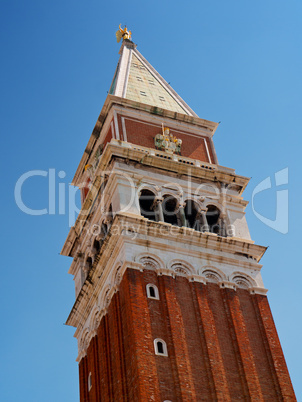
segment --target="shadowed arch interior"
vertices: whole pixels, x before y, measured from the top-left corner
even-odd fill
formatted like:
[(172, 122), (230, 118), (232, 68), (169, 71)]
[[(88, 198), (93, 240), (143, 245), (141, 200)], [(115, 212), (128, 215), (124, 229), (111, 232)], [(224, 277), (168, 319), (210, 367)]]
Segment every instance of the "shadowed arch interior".
[(207, 208), (206, 217), (210, 232), (219, 234), (220, 230), (219, 222), (220, 212), (218, 208), (216, 206), (212, 205), (208, 205)]
[(196, 230), (200, 230), (200, 223), (198, 217), (198, 211), (197, 204), (192, 200), (187, 200), (186, 203), (184, 210), (186, 219), (187, 226)]
[(162, 205), (163, 213), (164, 217), (164, 221), (173, 225), (179, 226), (178, 209), (178, 203), (176, 198), (170, 195), (165, 195), (164, 198)]
[(140, 210), (142, 215), (146, 218), (151, 220), (156, 221), (156, 215), (154, 209), (155, 194), (151, 191), (147, 189), (143, 189), (141, 192), (139, 199)]

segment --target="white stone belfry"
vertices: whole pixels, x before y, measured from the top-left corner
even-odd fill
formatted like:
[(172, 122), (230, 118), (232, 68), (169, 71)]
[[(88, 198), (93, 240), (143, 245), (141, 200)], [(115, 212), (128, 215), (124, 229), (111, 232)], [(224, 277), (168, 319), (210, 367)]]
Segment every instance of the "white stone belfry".
[[(212, 139), (218, 124), (199, 118), (136, 49), (135, 45), (129, 40), (124, 40), (120, 53), (120, 58), (109, 93), (73, 180), (73, 184), (82, 188), (82, 209), (64, 244), (61, 254), (74, 257), (69, 272), (75, 278), (76, 300), (66, 324), (76, 327), (76, 335), (79, 345), (78, 361), (84, 356), (90, 339), (94, 336), (95, 327), (106, 313), (112, 297), (117, 291), (127, 268), (155, 271), (158, 275), (181, 276), (205, 284), (212, 282), (231, 289), (244, 288), (253, 293), (266, 294), (262, 280), (260, 260), (267, 248), (255, 244), (251, 239), (245, 217), (246, 202), (241, 195), (250, 179), (236, 174), (234, 169), (219, 166)], [(164, 125), (171, 130), (176, 139), (181, 137), (181, 155), (154, 148), (155, 138)], [(200, 154), (194, 153), (196, 148)]]

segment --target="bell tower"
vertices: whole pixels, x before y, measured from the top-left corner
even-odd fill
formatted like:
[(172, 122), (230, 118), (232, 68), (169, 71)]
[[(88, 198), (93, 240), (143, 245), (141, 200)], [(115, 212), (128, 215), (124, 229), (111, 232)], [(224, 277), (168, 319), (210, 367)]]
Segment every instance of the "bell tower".
[(239, 400), (292, 401), (296, 400), (262, 281), (260, 261), (266, 249), (251, 240), (244, 212), (247, 204), (241, 195), (250, 180), (235, 173), (235, 169), (219, 166), (212, 138), (219, 124), (198, 117), (140, 53), (127, 30), (120, 29), (118, 39), (123, 38), (118, 65), (107, 97), (73, 180), (73, 185), (81, 187), (82, 209), (63, 246), (62, 254), (74, 258), (69, 271), (74, 277), (76, 299), (66, 323), (76, 328), (80, 385), (80, 401), (86, 401), (235, 401)]

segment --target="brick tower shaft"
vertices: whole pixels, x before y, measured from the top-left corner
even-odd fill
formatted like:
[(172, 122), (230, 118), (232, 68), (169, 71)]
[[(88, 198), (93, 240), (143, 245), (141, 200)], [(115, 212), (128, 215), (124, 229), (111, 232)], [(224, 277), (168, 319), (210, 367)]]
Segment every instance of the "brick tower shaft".
[(219, 124), (198, 117), (138, 51), (124, 29), (117, 35), (124, 38), (120, 53), (120, 58), (109, 93), (72, 182), (81, 189), (82, 209), (64, 244), (62, 254), (74, 257), (69, 272), (74, 276), (76, 299), (66, 323), (75, 327), (79, 353), (80, 397), (81, 402), (118, 401), (242, 401), (296, 401), (295, 396), (262, 281), (260, 261), (266, 249), (251, 240), (245, 216), (246, 201), (241, 196), (250, 179), (236, 174), (235, 170), (219, 165), (212, 138)]

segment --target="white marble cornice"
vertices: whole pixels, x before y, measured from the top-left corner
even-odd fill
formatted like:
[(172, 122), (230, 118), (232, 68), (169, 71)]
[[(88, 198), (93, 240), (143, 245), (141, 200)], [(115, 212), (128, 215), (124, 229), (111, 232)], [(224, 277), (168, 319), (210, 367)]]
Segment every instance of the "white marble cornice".
[[(98, 304), (100, 309), (107, 308), (112, 296), (117, 290), (122, 276), (127, 267), (141, 270), (146, 268), (139, 262), (131, 261), (131, 255), (136, 246), (145, 251), (152, 246), (158, 253), (161, 249), (164, 255), (168, 250), (173, 256), (178, 255), (180, 260), (185, 261), (188, 254), (188, 246), (190, 250), (189, 255), (197, 261), (205, 260), (217, 264), (223, 262), (232, 266), (233, 271), (240, 268), (256, 275), (260, 270), (261, 266), (257, 263), (267, 248), (256, 245), (249, 241), (240, 239), (225, 238), (208, 233), (201, 233), (191, 229), (188, 240), (184, 234), (184, 228), (173, 227), (173, 233), (169, 233), (170, 224), (149, 221), (143, 218), (138, 219), (134, 216), (123, 215), (117, 214), (113, 222), (114, 232), (109, 232), (102, 247), (99, 257), (93, 265), (79, 294), (66, 324), (79, 328), (83, 328), (94, 305)], [(180, 269), (177, 261), (174, 256), (171, 260), (171, 265), (160, 265), (155, 269), (159, 275), (167, 275), (174, 276), (183, 274), (195, 280), (202, 275), (196, 267), (191, 267), (186, 263), (182, 263), (184, 269)], [(151, 226), (164, 230), (153, 235), (150, 230)], [(130, 232), (122, 228), (133, 226), (134, 231)], [(245, 257), (245, 252), (254, 257), (254, 261)], [(117, 264), (119, 260), (124, 262)], [(115, 276), (119, 270), (118, 277)], [(101, 305), (99, 300), (103, 300)]]

